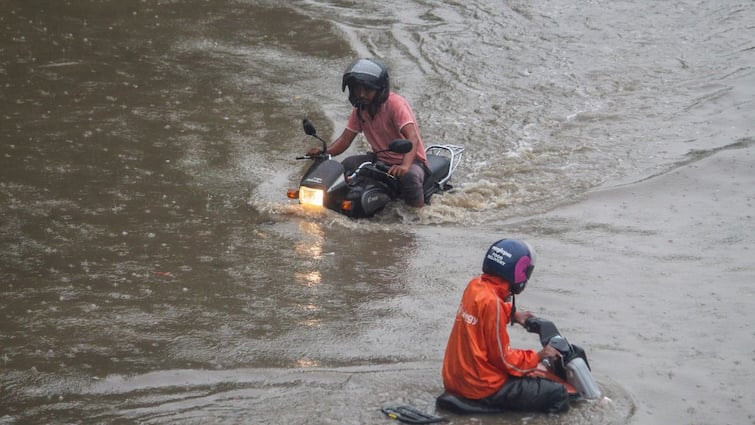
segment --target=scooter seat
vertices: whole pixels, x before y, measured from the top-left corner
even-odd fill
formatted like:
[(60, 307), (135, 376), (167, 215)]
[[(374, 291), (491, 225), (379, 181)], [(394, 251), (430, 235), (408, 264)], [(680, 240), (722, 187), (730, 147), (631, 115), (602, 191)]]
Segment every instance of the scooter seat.
[(428, 165), (430, 175), (425, 178), (424, 190), (426, 194), (436, 183), (441, 181), (448, 175), (450, 168), (450, 162), (448, 158), (437, 155), (427, 155)]
[(433, 176), (445, 177), (448, 173), (450, 168), (450, 162), (448, 158), (442, 156), (436, 155), (427, 155), (428, 165), (430, 171)]
[(504, 408), (489, 406), (474, 400), (468, 399), (445, 392), (436, 398), (436, 406), (448, 410), (461, 414), (496, 414), (504, 412)]

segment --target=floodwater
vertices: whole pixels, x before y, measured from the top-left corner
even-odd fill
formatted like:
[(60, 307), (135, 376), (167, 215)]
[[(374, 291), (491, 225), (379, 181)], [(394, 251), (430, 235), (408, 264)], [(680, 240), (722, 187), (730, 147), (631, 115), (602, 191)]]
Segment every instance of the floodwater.
[[(755, 87), (755, 6), (752, 1), (425, 1), (230, 1), (0, 0), (0, 423), (223, 423), (352, 424), (387, 423), (379, 408), (403, 403), (446, 416), (455, 424), (755, 424), (751, 400), (755, 346), (752, 330), (755, 273), (752, 261)], [(524, 237), (538, 249), (540, 265), (519, 304), (555, 321), (569, 339), (585, 348), (606, 399), (577, 405), (566, 415), (511, 414), (488, 417), (461, 417), (435, 410), (434, 399), (442, 391), (440, 364), (459, 296), (492, 241), (507, 236)], [(396, 204), (372, 220), (350, 220), (329, 212), (306, 211), (284, 198), (307, 164), (293, 160), (313, 145), (302, 133), (301, 118), (310, 118), (324, 137), (333, 139), (342, 129), (351, 106), (340, 89), (341, 72), (357, 56), (380, 56), (390, 67), (392, 86), (412, 103), (426, 143), (460, 143), (467, 151), (452, 182), (456, 188), (417, 212)], [(537, 339), (512, 327), (514, 345), (532, 349)], [(361, 139), (349, 152), (366, 149)]]

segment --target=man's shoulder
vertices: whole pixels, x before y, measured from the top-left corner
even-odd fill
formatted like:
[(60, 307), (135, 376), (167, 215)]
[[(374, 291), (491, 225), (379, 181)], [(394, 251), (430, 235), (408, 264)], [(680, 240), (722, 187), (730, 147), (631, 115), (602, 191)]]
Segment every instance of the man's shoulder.
[(485, 281), (479, 276), (474, 276), (468, 283), (467, 288), (468, 292), (473, 293), (476, 298), (483, 298), (494, 297), (494, 295), (487, 286)]
[(404, 120), (408, 117), (412, 117), (413, 112), (411, 107), (406, 99), (400, 95), (394, 92), (391, 92), (381, 106), (381, 110), (386, 112), (388, 117), (389, 115), (395, 119)]
[(390, 91), (388, 96), (387, 99), (388, 102), (395, 102), (408, 103), (405, 97), (398, 93), (393, 91)]

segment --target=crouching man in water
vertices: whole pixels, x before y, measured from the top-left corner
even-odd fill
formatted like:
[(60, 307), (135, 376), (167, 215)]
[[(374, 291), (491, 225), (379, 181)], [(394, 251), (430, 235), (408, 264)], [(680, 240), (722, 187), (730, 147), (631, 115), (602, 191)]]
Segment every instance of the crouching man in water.
[(473, 278), (465, 289), (447, 345), (442, 369), (443, 381), (446, 393), (472, 401), (476, 405), (491, 409), (557, 413), (569, 411), (569, 396), (565, 387), (558, 383), (544, 378), (527, 376), (539, 368), (543, 368), (541, 361), (554, 359), (561, 354), (548, 344), (540, 351), (510, 348), (507, 327), (509, 322), (523, 324), (533, 313), (525, 311), (516, 311), (514, 297), (523, 291), (534, 267), (534, 251), (524, 241), (504, 239), (494, 243), (487, 251), (482, 268), (483, 274)]

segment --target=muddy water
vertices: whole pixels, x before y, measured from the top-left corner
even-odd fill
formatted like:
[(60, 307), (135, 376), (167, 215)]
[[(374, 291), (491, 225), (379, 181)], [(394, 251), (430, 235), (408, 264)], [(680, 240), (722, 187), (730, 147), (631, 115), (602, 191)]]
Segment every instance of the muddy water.
[[(642, 2), (408, 2), (353, 3), (332, 1), (272, 2), (4, 1), (0, 21), (0, 342), (0, 420), (4, 423), (380, 423), (380, 406), (405, 402), (431, 412), (440, 387), (439, 368), (451, 318), (464, 284), (477, 269), (480, 255), (492, 238), (513, 234), (539, 242), (552, 267), (570, 269), (598, 255), (587, 248), (596, 228), (618, 238), (602, 248), (642, 242), (620, 213), (574, 234), (539, 215), (582, 198), (588, 191), (657, 177), (724, 152), (750, 152), (753, 104), (752, 3)], [(312, 144), (301, 135), (300, 119), (308, 116), (327, 137), (340, 132), (350, 109), (340, 86), (341, 70), (356, 56), (379, 56), (390, 65), (393, 86), (413, 103), (426, 141), (465, 145), (466, 157), (453, 182), (457, 188), (418, 213), (397, 205), (369, 222), (354, 222), (332, 214), (304, 212), (284, 199), (285, 189), (295, 185), (303, 165), (292, 160)], [(654, 343), (620, 356), (642, 330), (626, 335), (613, 331), (627, 327), (636, 306), (604, 298), (621, 288), (626, 271), (607, 261), (599, 273), (605, 286), (582, 292), (578, 281), (559, 289), (555, 272), (543, 272), (542, 290), (533, 285), (526, 305), (559, 321), (603, 364), (622, 361), (647, 373), (634, 375), (597, 366), (596, 374), (610, 401), (581, 405), (561, 418), (521, 415), (484, 419), (492, 423), (665, 423), (664, 410), (686, 423), (699, 423), (699, 407), (691, 406), (709, 382), (708, 375), (684, 368), (687, 382), (659, 392), (664, 367), (647, 364), (642, 358), (666, 360), (667, 345)], [(731, 391), (704, 423), (749, 423), (754, 412), (727, 403), (741, 398), (741, 381), (732, 377), (714, 383)], [(690, 253), (653, 260), (673, 269), (687, 270)], [(599, 311), (618, 322), (589, 328), (583, 318)], [(751, 249), (753, 240), (728, 229), (730, 241)], [(715, 334), (720, 322), (702, 322), (702, 335)], [(524, 345), (536, 342), (514, 328), (515, 339)], [(453, 418), (455, 423), (477, 423), (479, 418)], [(743, 184), (744, 211), (751, 192)], [(626, 193), (617, 203), (637, 203)], [(734, 292), (753, 299), (745, 286)], [(710, 215), (696, 227), (720, 220)]]

